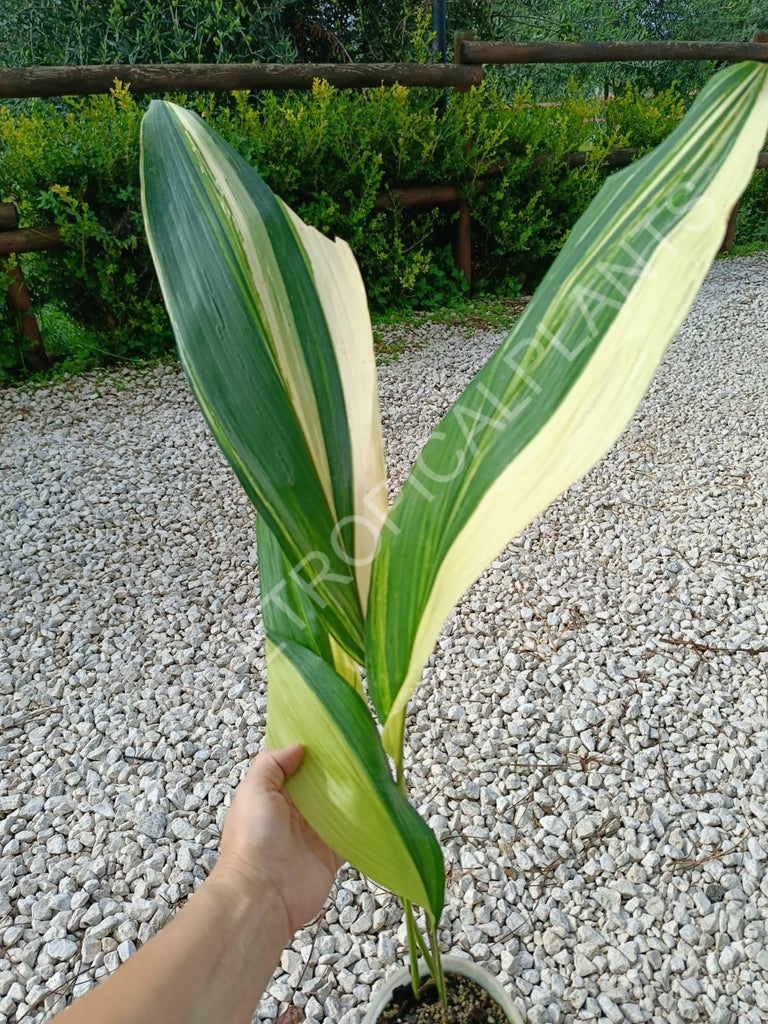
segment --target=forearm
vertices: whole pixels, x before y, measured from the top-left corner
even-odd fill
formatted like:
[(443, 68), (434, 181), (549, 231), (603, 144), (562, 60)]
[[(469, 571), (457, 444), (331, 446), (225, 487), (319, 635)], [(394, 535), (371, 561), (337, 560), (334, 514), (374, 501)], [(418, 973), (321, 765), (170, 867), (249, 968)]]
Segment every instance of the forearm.
[(278, 898), (265, 890), (251, 893), (232, 884), (215, 870), (176, 918), (108, 979), (58, 1018), (57, 1024), (187, 1024), (249, 1024), (259, 1000), (279, 960), (280, 954), (290, 935), (284, 908)]

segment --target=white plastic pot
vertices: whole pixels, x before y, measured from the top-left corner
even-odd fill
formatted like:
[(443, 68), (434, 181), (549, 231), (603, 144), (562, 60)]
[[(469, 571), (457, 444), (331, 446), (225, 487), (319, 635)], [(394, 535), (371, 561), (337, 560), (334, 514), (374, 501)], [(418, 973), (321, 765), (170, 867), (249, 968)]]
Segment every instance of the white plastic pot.
[[(509, 994), (499, 982), (497, 978), (483, 967), (463, 958), (444, 954), (442, 961), (446, 974), (459, 974), (474, 981), (487, 991), (504, 1012), (511, 1024), (524, 1024), (524, 1019)], [(384, 984), (374, 995), (362, 1024), (377, 1024), (381, 1013), (390, 1001), (396, 988), (404, 984), (410, 984), (410, 972), (407, 966), (397, 970), (385, 980)], [(419, 965), (420, 977), (425, 978), (428, 973), (425, 965), (420, 960)]]

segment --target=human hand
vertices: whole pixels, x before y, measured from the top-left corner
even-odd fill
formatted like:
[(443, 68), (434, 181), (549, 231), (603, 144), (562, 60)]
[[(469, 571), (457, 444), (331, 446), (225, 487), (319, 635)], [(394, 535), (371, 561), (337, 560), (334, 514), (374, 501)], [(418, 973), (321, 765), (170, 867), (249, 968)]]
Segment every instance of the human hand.
[(212, 876), (238, 893), (254, 894), (258, 900), (277, 897), (285, 912), (288, 937), (321, 910), (341, 861), (306, 822), (283, 787), (284, 781), (298, 768), (303, 756), (303, 748), (297, 744), (281, 750), (263, 751), (256, 756), (246, 777), (239, 786), (225, 819), (220, 846), (220, 858)]

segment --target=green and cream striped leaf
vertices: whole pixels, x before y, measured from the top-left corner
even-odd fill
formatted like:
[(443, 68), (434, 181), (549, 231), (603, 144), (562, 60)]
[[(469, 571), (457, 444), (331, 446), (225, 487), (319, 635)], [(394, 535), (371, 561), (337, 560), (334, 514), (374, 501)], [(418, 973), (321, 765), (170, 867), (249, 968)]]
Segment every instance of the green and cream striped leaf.
[(439, 920), (444, 900), (444, 869), (441, 851), (434, 835), (395, 784), (376, 728), (363, 698), (312, 651), (284, 637), (267, 636), (268, 689), (267, 746), (274, 749), (300, 742), (306, 750), (299, 770), (285, 784), (300, 812), (326, 843), (376, 883), (426, 909)]
[(318, 616), (317, 595), (290, 563), (263, 517), (258, 516), (256, 523), (261, 604), (265, 633), (286, 638), (312, 651), (329, 665), (362, 696), (363, 690), (358, 666), (335, 641)]
[(319, 616), (342, 647), (359, 661), (363, 661), (363, 611), (366, 605), (373, 554), (387, 506), (371, 327), (364, 288), (353, 256), (346, 243), (330, 241), (301, 222), (267, 187), (256, 172), (196, 115), (169, 102), (153, 101), (142, 123), (142, 199), (148, 239), (187, 377), (211, 430), (256, 508), (264, 517), (292, 565), (316, 589)]
[(724, 69), (707, 85), (675, 132), (652, 153), (611, 177), (570, 234), (568, 241), (509, 336), (452, 407), (428, 441), (393, 508), (375, 558), (367, 622), (367, 677), (372, 700), (383, 723), (385, 750), (399, 760), (405, 708), (447, 615), (461, 595), (506, 543), (608, 450), (635, 411), (667, 346), (690, 307), (723, 238), (729, 212), (750, 179), (768, 127), (768, 67), (749, 62)]

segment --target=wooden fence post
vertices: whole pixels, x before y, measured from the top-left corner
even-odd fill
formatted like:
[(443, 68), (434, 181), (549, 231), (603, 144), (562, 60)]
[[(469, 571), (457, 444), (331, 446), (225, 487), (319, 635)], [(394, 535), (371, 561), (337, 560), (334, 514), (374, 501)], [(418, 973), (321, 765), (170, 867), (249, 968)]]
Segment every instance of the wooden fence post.
[[(474, 40), (474, 34), (469, 32), (461, 31), (463, 32), (456, 32), (454, 36), (454, 64), (459, 65), (463, 64), (462, 51), (462, 44), (466, 41), (470, 41)], [(457, 91), (461, 90), (462, 86), (456, 86)]]
[[(458, 205), (459, 215), (457, 225), (454, 252), (454, 262), (456, 267), (464, 276), (470, 296), (472, 291), (472, 228), (470, 207), (468, 201), (462, 198)], [(454, 37), (454, 63), (458, 65), (462, 64), (462, 43), (474, 39), (474, 34), (467, 32), (457, 32)], [(471, 139), (466, 139), (464, 152), (468, 152), (471, 146)], [(468, 87), (457, 86), (454, 91), (459, 92), (468, 91)]]
[(7, 230), (15, 228), (18, 223), (18, 213), (14, 204), (10, 203), (0, 203), (0, 230)]
[(456, 239), (454, 259), (457, 269), (464, 275), (470, 296), (472, 287), (472, 239), (471, 216), (469, 204), (466, 199), (460, 199), (459, 204), (459, 215), (457, 225)]
[[(0, 259), (0, 269), (10, 281), (6, 297), (8, 307), (18, 317), (20, 333), (27, 343), (22, 357), (34, 371), (41, 371), (49, 369), (51, 364), (45, 348), (22, 271), (20, 265), (9, 266), (7, 261)], [(0, 231), (17, 229), (18, 224), (18, 212), (13, 204), (1, 203), (0, 208)]]

